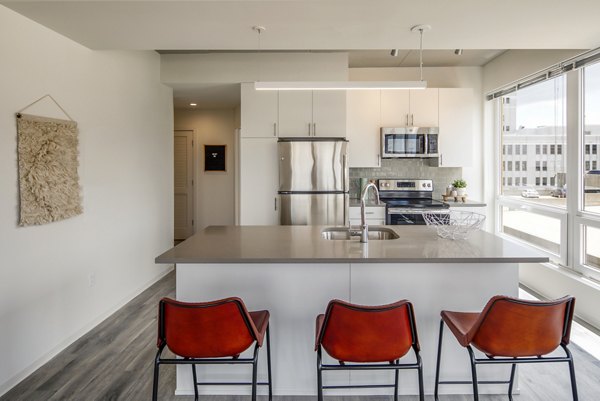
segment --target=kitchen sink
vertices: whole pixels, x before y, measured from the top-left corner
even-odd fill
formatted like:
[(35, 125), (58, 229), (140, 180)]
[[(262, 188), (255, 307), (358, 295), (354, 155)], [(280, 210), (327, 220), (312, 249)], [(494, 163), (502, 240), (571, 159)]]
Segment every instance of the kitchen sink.
[[(337, 227), (330, 227), (323, 230), (321, 234), (322, 238), (329, 240), (359, 240), (360, 236), (360, 232), (356, 231), (356, 235), (351, 235), (349, 228)], [(369, 229), (368, 236), (369, 240), (389, 240), (398, 239), (399, 237), (393, 230), (383, 227), (371, 226)]]

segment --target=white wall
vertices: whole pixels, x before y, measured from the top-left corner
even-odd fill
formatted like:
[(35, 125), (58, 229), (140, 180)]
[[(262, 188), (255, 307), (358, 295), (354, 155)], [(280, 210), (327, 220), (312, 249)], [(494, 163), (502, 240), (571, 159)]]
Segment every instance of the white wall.
[[(234, 225), (234, 204), (235, 194), (234, 190), (235, 160), (234, 154), (235, 110), (194, 110), (176, 109), (174, 117), (175, 121), (175, 129), (182, 130), (195, 130), (195, 175), (196, 179), (195, 192), (195, 228), (196, 232), (210, 225)], [(204, 171), (204, 145), (226, 145), (226, 172)]]
[[(430, 67), (423, 69), (423, 77), (427, 82), (429, 88), (472, 88), (475, 95), (482, 98), (482, 67)], [(475, 125), (478, 129), (473, 138), (475, 152), (473, 160), (473, 167), (463, 167), (463, 178), (468, 182), (468, 194), (471, 199), (480, 201), (484, 199), (483, 173), (480, 167), (483, 162), (483, 142), (482, 107), (473, 110)], [(349, 73), (349, 79), (355, 81), (375, 81), (416, 80), (420, 79), (419, 68), (400, 68), (388, 67), (390, 68), (350, 68)]]
[(162, 55), (161, 80), (167, 84), (230, 83), (251, 82), (255, 81), (348, 80), (348, 57), (347, 53), (222, 53), (200, 54), (170, 54)]
[(483, 91), (486, 93), (541, 70), (549, 67), (560, 62), (583, 52), (585, 50), (574, 50), (510, 50), (497, 57), (483, 67)]
[[(173, 231), (172, 92), (159, 82), (160, 60), (155, 52), (110, 52), (92, 51), (0, 5), (0, 52), (2, 59), (0, 70), (0, 210), (0, 247), (2, 258), (0, 265), (0, 393), (2, 394), (64, 347), (87, 331), (166, 272), (170, 267), (154, 265), (154, 257), (172, 245)], [(42, 226), (17, 227), (18, 195), (15, 112), (45, 94), (51, 94), (80, 125), (80, 182), (83, 189), (83, 215)], [(49, 102), (27, 111), (54, 117), (63, 117)], [(89, 285), (90, 273), (95, 275), (94, 286)]]

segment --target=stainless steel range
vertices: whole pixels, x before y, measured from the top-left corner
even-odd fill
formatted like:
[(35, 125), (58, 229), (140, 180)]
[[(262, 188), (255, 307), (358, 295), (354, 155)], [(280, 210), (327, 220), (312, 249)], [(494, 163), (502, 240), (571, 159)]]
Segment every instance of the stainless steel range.
[(433, 181), (429, 179), (379, 179), (378, 184), (380, 196), (380, 200), (386, 203), (386, 225), (426, 225), (422, 215), (423, 212), (434, 212), (447, 215), (449, 212), (449, 206), (443, 202), (433, 199)]

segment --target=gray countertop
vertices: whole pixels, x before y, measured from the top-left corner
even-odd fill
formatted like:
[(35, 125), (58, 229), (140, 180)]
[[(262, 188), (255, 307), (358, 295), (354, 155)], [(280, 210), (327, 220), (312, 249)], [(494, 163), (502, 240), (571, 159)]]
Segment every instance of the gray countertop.
[(467, 240), (458, 240), (454, 241), (440, 238), (430, 226), (385, 226), (395, 231), (401, 237), (394, 240), (370, 240), (368, 244), (361, 244), (357, 238), (350, 240), (327, 240), (320, 237), (324, 226), (211, 226), (197, 233), (177, 246), (167, 251), (155, 259), (155, 263), (367, 263), (525, 263), (548, 262), (548, 258), (537, 252), (483, 231), (473, 232)]
[(467, 199), (465, 202), (460, 201), (454, 202), (456, 201), (449, 201), (443, 202), (449, 205), (451, 207), (483, 207), (487, 206), (486, 203)]

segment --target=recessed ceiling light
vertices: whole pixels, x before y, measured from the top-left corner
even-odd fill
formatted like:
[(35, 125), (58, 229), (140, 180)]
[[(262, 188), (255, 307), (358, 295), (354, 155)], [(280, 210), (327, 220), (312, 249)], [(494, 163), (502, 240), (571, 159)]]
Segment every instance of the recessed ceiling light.
[(191, 104), (189, 105), (194, 107), (198, 105), (195, 103), (189, 103)]

